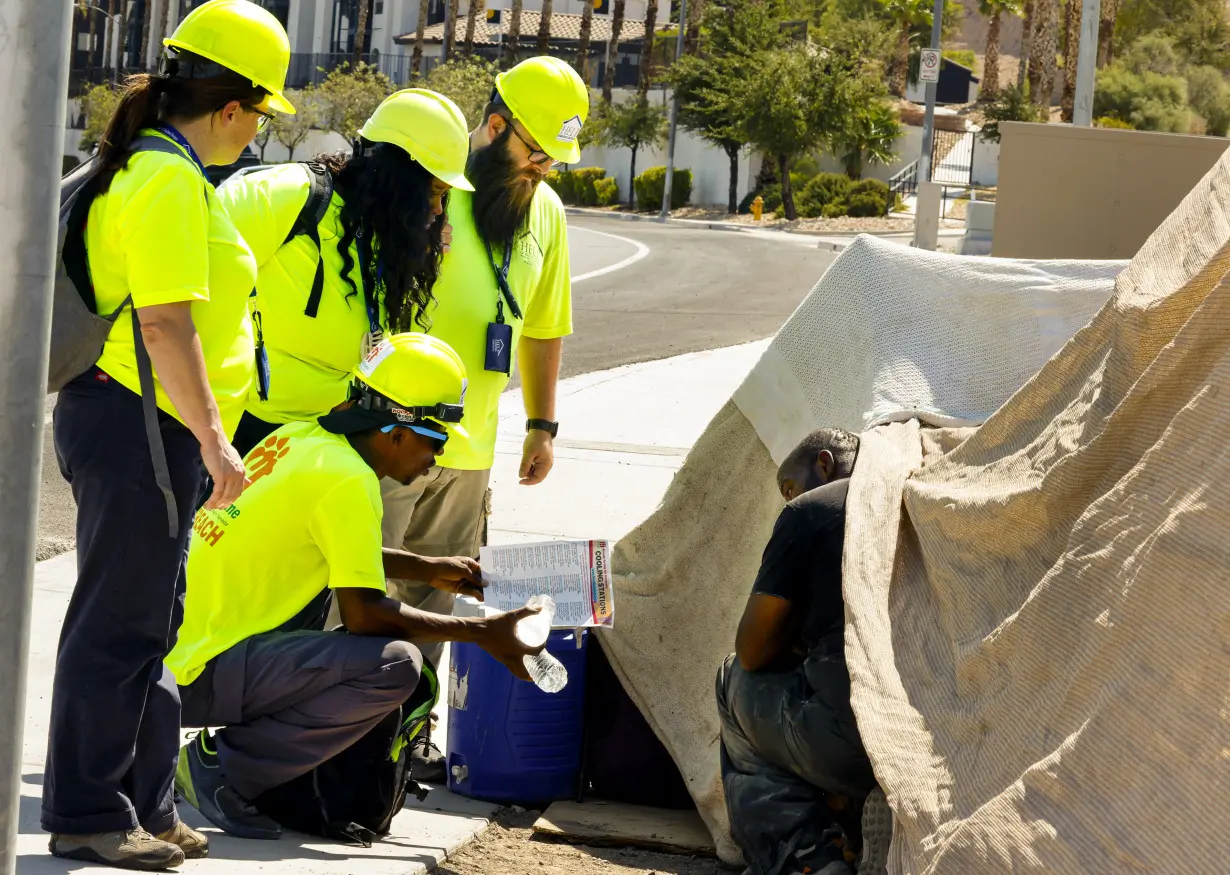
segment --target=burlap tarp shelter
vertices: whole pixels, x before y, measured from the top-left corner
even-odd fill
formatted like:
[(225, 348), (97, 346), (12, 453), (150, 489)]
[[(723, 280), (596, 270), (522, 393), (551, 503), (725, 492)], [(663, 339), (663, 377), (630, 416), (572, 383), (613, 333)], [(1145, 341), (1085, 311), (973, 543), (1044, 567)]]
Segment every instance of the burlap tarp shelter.
[[(1230, 448), (1230, 295), (1230, 161), (1223, 159), (1122, 272), (1112, 265), (998, 263), (1021, 284), (998, 298), (964, 274), (995, 270), (991, 263), (902, 250), (896, 256), (865, 240), (844, 255), (778, 335), (765, 359), (701, 437), (655, 514), (618, 544), (615, 557), (620, 620), (602, 642), (621, 680), (676, 759), (725, 859), (734, 859), (721, 798), (711, 679), (732, 635), (780, 500), (773, 486), (774, 460), (811, 426), (866, 429), (848, 506), (845, 568), (846, 646), (861, 732), (895, 817), (891, 873), (1223, 872), (1230, 870)], [(933, 293), (930, 315), (909, 295), (882, 304), (866, 300), (868, 291), (885, 291), (885, 277)], [(863, 298), (842, 297), (841, 283), (857, 285)], [(984, 386), (979, 364), (1000, 375)]]

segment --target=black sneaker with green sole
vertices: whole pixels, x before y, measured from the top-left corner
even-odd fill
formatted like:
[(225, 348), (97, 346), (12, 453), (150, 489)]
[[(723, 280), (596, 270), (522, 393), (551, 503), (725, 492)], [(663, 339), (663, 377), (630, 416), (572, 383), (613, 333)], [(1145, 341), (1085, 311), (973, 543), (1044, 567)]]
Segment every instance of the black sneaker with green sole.
[(281, 837), (282, 829), (275, 821), (258, 811), (254, 805), (227, 785), (216, 750), (208, 731), (203, 731), (181, 749), (175, 780), (176, 791), (208, 820), (226, 833), (243, 838), (266, 840), (275, 840)]

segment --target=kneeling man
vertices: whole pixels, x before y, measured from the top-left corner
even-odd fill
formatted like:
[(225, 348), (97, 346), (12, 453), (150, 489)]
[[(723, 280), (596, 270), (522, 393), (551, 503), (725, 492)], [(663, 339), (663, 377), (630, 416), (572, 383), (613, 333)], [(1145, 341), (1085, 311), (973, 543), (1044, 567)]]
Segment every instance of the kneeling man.
[(862, 804), (876, 783), (850, 704), (850, 680), (844, 657), (844, 604), (842, 594), (842, 564), (847, 488), (860, 444), (857, 435), (823, 428), (809, 435), (791, 454), (778, 472), (778, 486), (787, 504), (777, 521), (737, 632), (736, 651), (718, 673), (717, 696), (722, 728), (722, 772), (733, 835), (742, 849), (751, 875), (851, 875), (840, 842), (843, 831), (853, 846), (861, 844), (858, 822)]
[[(251, 484), (229, 509), (199, 512), (189, 553), (184, 623), (167, 662), (179, 683), (185, 727), (225, 726), (215, 736), (204, 730), (180, 752), (176, 789), (217, 827), (243, 838), (277, 838), (281, 828), (250, 803), (258, 795), (307, 772), (348, 747), (414, 693), (423, 660), (414, 642), (475, 642), (524, 679), (523, 656), (531, 652), (514, 637), (515, 622), (534, 612), (524, 609), (486, 619), (462, 619), (421, 612), (386, 596), (386, 578), (426, 580), (439, 589), (482, 596), (478, 564), (469, 558), (427, 558), (381, 547), (381, 476), (407, 484), (431, 469), (452, 433), (459, 433), (466, 382), (464, 364), (449, 345), (426, 334), (401, 334), (381, 342), (356, 370), (350, 400), (316, 421), (283, 425), (244, 460)], [(321, 629), (329, 592), (338, 603), (345, 631), (295, 631)]]

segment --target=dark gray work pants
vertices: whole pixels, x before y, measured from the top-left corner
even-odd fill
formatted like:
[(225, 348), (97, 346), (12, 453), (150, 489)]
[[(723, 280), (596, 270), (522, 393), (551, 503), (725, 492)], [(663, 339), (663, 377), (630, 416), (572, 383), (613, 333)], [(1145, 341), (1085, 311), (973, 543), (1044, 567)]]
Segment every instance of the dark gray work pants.
[(752, 875), (792, 875), (797, 872), (846, 872), (841, 851), (833, 843), (843, 832), (835, 823), (839, 816), (829, 806), (825, 795), (840, 795), (848, 799), (847, 815), (842, 820), (847, 832), (858, 832), (857, 820), (864, 800), (877, 783), (862, 743), (850, 704), (850, 680), (841, 654), (813, 655), (795, 669), (784, 672), (746, 672), (732, 654), (718, 673), (716, 693), (721, 727), (722, 777), (734, 838), (740, 846)]
[(185, 727), (225, 726), (217, 735), (217, 748), (228, 785), (248, 800), (304, 774), (350, 746), (414, 693), (421, 671), (421, 655), (413, 645), (394, 639), (329, 632), (270, 632), (249, 638), (216, 657), (193, 683), (180, 689)]

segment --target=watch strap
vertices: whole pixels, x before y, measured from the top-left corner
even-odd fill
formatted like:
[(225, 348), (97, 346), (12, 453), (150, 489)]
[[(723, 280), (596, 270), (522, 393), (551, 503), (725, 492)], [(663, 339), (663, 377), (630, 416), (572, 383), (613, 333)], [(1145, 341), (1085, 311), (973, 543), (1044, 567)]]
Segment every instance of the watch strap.
[(557, 436), (559, 423), (554, 421), (542, 419), (534, 419), (532, 418), (527, 420), (526, 427), (527, 432), (533, 430), (541, 430), (546, 432), (553, 438)]

